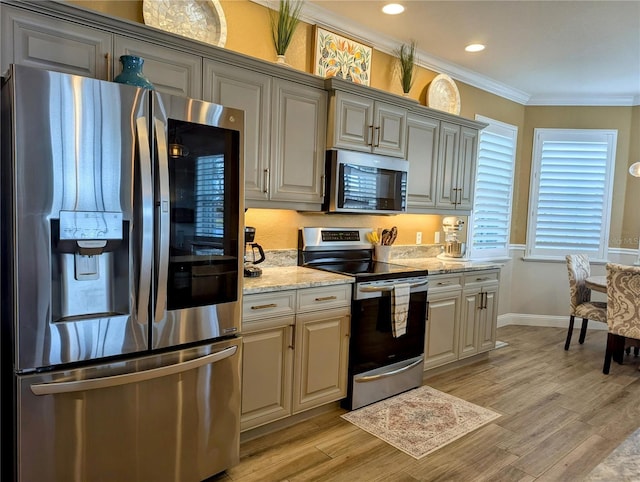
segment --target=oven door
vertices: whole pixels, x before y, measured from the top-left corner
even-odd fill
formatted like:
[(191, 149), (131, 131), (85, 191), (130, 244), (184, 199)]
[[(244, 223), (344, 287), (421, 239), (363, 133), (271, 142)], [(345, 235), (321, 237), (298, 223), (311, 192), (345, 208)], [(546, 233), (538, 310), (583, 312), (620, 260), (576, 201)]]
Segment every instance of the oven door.
[(426, 287), (422, 290), (411, 290), (406, 333), (398, 338), (394, 337), (392, 331), (391, 291), (382, 292), (379, 297), (352, 301), (352, 324), (350, 344), (350, 376), (356, 375), (423, 355), (426, 319), (427, 295)]

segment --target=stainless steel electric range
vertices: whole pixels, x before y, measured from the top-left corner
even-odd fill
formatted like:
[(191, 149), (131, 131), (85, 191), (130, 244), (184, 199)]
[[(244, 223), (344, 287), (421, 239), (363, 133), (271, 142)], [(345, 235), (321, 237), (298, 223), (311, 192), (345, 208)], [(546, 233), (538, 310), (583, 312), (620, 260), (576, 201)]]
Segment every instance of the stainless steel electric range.
[[(298, 265), (353, 276), (355, 280), (352, 299), (351, 330), (349, 357), (349, 381), (347, 397), (342, 404), (346, 408), (352, 410), (422, 385), (427, 304), (428, 271), (398, 264), (376, 261), (373, 256), (373, 245), (366, 241), (366, 234), (373, 230), (362, 228), (301, 228), (299, 232), (298, 253)], [(394, 288), (397, 284), (410, 285), (410, 291), (405, 335), (395, 337), (393, 333), (392, 299)]]

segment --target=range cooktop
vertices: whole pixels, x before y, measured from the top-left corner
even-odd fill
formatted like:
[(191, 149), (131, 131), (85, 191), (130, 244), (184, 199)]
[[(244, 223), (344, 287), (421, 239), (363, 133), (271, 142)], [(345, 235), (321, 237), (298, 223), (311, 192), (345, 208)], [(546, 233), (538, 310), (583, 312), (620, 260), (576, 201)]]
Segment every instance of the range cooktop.
[(365, 281), (396, 279), (423, 276), (428, 274), (427, 270), (406, 266), (400, 264), (376, 261), (373, 257), (373, 245), (365, 240), (367, 233), (373, 230), (365, 228), (301, 228), (299, 236), (299, 243), (298, 264), (304, 266), (356, 277), (356, 281)]

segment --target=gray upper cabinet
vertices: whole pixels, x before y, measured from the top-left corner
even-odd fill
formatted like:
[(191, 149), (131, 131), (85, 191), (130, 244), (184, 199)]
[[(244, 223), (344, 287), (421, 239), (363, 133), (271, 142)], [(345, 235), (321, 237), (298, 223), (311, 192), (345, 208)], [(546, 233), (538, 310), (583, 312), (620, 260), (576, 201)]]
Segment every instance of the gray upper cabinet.
[(245, 175), (245, 207), (282, 208), (304, 210), (320, 210), (323, 198), (324, 152), (325, 141), (327, 93), (323, 90), (273, 77), (247, 69), (205, 59), (204, 96), (206, 100), (245, 110), (245, 139), (244, 143)]
[(410, 212), (419, 212), (423, 210), (432, 210), (435, 206), (438, 169), (438, 148), (440, 121), (426, 116), (410, 113), (407, 120), (407, 158), (409, 162), (408, 195), (407, 205)]
[(271, 121), (273, 128), (271, 150), (272, 172), (269, 177), (270, 200), (301, 204), (295, 208), (301, 210), (317, 210), (323, 200), (326, 118), (327, 120), (327, 93), (323, 90), (310, 87), (281, 79), (274, 79), (274, 87), (272, 95), (272, 114)]
[(328, 147), (342, 148), (404, 158), (406, 154), (406, 143), (407, 109), (392, 104), (379, 101), (364, 96), (336, 90), (330, 99), (329, 118)]
[(468, 127), (441, 121), (440, 128), (438, 156), (439, 160), (436, 207), (440, 209), (470, 211), (473, 206), (473, 196), (478, 136), (478, 130)]
[(266, 184), (269, 165), (270, 133), (271, 76), (251, 71), (226, 64), (205, 59), (204, 64), (204, 100), (243, 110), (245, 114), (245, 124), (243, 150), (245, 178), (245, 199), (263, 201), (268, 199), (267, 194), (268, 188)]
[(112, 59), (112, 33), (69, 22), (5, 5), (0, 5), (2, 20), (1, 47), (1, 72), (4, 73), (12, 63), (99, 79), (107, 79)]
[(121, 70), (119, 56), (125, 54), (141, 56), (145, 59), (143, 71), (158, 91), (176, 95), (202, 98), (202, 62), (201, 57), (158, 45), (127, 37), (115, 35), (107, 31), (8, 6), (2, 4), (2, 72), (6, 71), (9, 64), (13, 63), (111, 81)]
[(155, 89), (168, 94), (199, 99), (202, 99), (202, 57), (127, 37), (116, 36), (114, 40), (114, 77), (122, 70), (119, 60), (120, 55), (132, 55), (144, 58), (143, 70), (144, 74), (153, 84)]

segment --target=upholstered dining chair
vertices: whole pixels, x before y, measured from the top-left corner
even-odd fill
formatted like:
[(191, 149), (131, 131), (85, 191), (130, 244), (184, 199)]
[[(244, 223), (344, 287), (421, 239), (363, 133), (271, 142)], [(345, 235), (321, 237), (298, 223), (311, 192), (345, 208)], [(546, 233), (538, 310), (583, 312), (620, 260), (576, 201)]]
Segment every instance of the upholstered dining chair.
[(579, 344), (584, 343), (588, 324), (588, 320), (591, 320), (603, 323), (607, 322), (607, 302), (591, 301), (591, 291), (585, 284), (586, 278), (590, 276), (590, 268), (588, 256), (582, 254), (566, 255), (570, 292), (570, 318), (565, 347), (565, 351), (569, 349), (574, 326), (574, 321), (576, 316), (582, 318), (582, 325), (579, 338)]
[(609, 262), (606, 267), (607, 273), (607, 312), (608, 334), (603, 370), (604, 375), (609, 373), (612, 358), (622, 364), (624, 349), (632, 342), (640, 341), (640, 266), (627, 266)]

